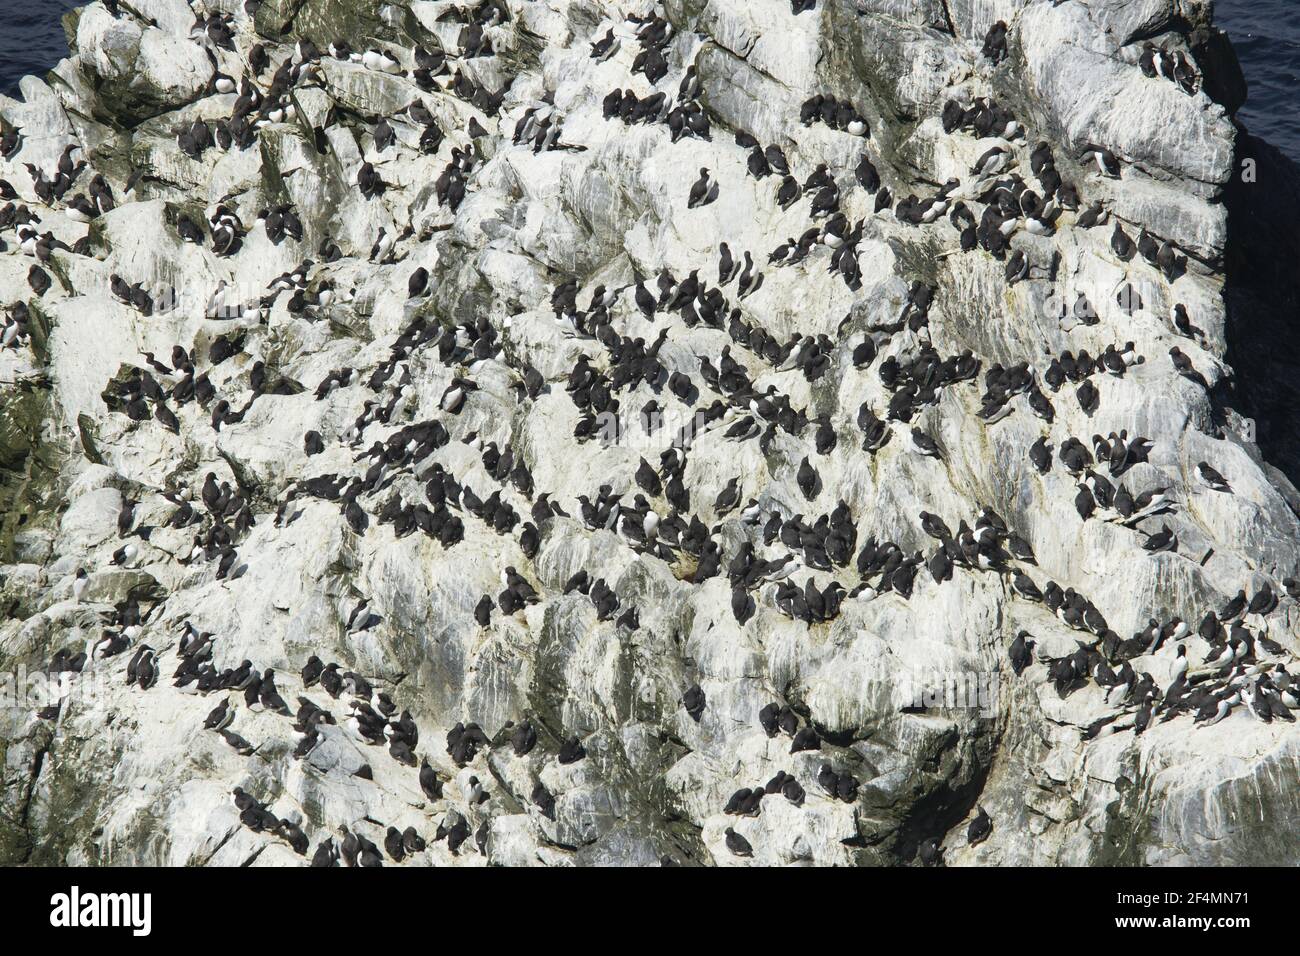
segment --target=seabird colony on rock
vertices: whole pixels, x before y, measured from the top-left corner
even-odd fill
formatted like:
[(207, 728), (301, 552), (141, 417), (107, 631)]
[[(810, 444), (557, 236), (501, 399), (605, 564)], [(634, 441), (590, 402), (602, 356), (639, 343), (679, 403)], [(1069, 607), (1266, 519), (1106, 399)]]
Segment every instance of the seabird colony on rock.
[[(438, 281), (437, 270), (400, 265), (423, 235), (417, 222), (388, 222), (361, 251), (327, 235), (308, 251), (298, 210), (288, 201), (249, 212), (235, 195), (172, 221), (179, 239), (237, 261), (252, 229), (307, 254), (252, 301), (223, 304), (232, 329), (122, 369), (102, 390), (108, 412), (179, 435), (238, 428), (266, 396), (366, 394), (360, 416), (303, 434), (306, 458), (343, 445), (355, 467), (272, 486), (240, 473), (177, 473), (160, 494), (172, 510), (161, 524), (185, 531), (192, 543), (179, 555), (160, 552), (128, 499), (111, 564), (128, 569), (171, 560), (224, 581), (246, 573), (245, 541), (256, 526), (286, 527), (321, 502), (357, 537), (422, 535), (447, 552), (462, 548), (471, 523), (509, 542), (498, 587), (473, 603), (476, 626), (493, 629), (550, 596), (532, 562), (559, 521), (614, 536), (639, 561), (667, 562), (689, 586), (723, 579), (739, 627), (767, 608), (813, 629), (835, 620), (849, 602), (912, 597), (921, 577), (949, 587), (957, 571), (1000, 578), (1012, 599), (1041, 605), (1071, 632), (1077, 649), (1055, 658), (1026, 630), (1006, 651), (1013, 680), (1051, 682), (1062, 698), (1095, 683), (1109, 710), (1083, 736), (1142, 732), (1176, 718), (1211, 726), (1243, 709), (1262, 721), (1291, 721), (1300, 702), (1289, 656), (1258, 627), (1297, 582), (1260, 583), (1220, 608), (1184, 607), (1124, 639), (1085, 594), (1043, 576), (1033, 546), (988, 505), (973, 515), (916, 515), (929, 546), (909, 549), (850, 506), (823, 474), (834, 449), (926, 457), (941, 471), (950, 452), (938, 407), (951, 391), (977, 403), (983, 428), (1026, 413), (1042, 423), (1025, 456), (1039, 475), (1061, 468), (1072, 478), (1079, 522), (1107, 521), (1140, 537), (1150, 553), (1179, 552), (1176, 518), (1191, 494), (1233, 494), (1232, 481), (1206, 460), (1193, 465), (1200, 487), (1128, 480), (1163, 438), (1120, 431), (1073, 436), (1053, 427), (1057, 403), (1075, 404), (1087, 418), (1106, 408), (1108, 382), (1159, 358), (1135, 342), (990, 365), (967, 348), (947, 355), (930, 338), (936, 289), (917, 277), (898, 315), (859, 334), (774, 336), (744, 300), (794, 266), (822, 267), (854, 293), (863, 286), (859, 246), (881, 220), (927, 231), (951, 253), (998, 259), (1008, 286), (1040, 279), (1051, 271), (1017, 235), (1109, 228), (1112, 254), (1144, 280), (1176, 286), (1189, 260), (1173, 243), (1134, 229), (1088, 192), (1093, 178), (1124, 178), (1124, 158), (1102, 144), (1085, 144), (1065, 166), (1086, 172), (1073, 182), (1020, 118), (990, 98), (947, 102), (940, 119), (947, 136), (996, 139), (968, 171), (925, 194), (894, 195), (888, 160), (873, 149), (872, 120), (854, 104), (818, 93), (790, 120), (843, 137), (833, 158), (815, 162), (742, 129), (722, 129), (706, 105), (696, 64), (678, 61), (674, 26), (649, 5), (642, 14), (599, 22), (588, 39), (591, 61), (628, 63), (628, 88), (611, 89), (602, 105), (608, 124), (659, 126), (667, 140), (724, 142), (728, 161), (679, 180), (682, 215), (704, 217), (721, 195), (743, 190), (799, 212), (805, 228), (765, 249), (739, 249), (733, 236), (716, 235), (717, 258), (677, 272), (664, 265), (617, 288), (558, 273), (549, 291), (551, 313), (582, 354), (562, 375), (544, 375), (505, 340), (510, 321), (491, 314), (442, 323), (419, 309)], [(420, 733), (418, 702), (343, 663), (308, 656), (296, 676), (250, 660), (225, 661), (220, 635), (199, 628), (157, 588), (140, 589), (105, 613), (99, 638), (52, 655), (50, 672), (77, 672), (98, 660), (122, 661), (123, 680), (141, 694), (198, 693), (214, 702), (201, 727), (245, 760), (256, 761), (269, 739), (247, 724), (249, 713), (276, 714), (301, 761), (333, 733), (346, 732), (416, 779), (436, 826), (281, 817), (238, 786), (230, 796), (244, 826), (320, 866), (400, 864), (438, 841), (487, 853), (494, 804), (520, 801), (554, 821), (559, 799), (539, 777), (529, 793), (510, 793), (485, 769), (450, 788), (452, 772), (503, 748), (522, 758), (540, 747), (560, 765), (591, 759), (582, 738), (549, 717), (523, 715), (497, 729), (463, 722), (440, 734)], [(375, 147), (351, 179), (368, 202), (384, 201), (389, 153), (414, 149), (446, 160), (433, 186), (436, 202), (452, 214), (476, 191), (482, 139), (498, 128), (518, 150), (582, 152), (593, 129), (571, 128), (553, 93), (511, 115), (501, 111), (507, 89), (483, 85), (470, 63), (495, 56), (494, 37), (512, 28), (517, 2), (448, 6), (440, 20), (459, 27), (458, 45), (410, 47), (251, 43), (247, 14), (198, 13), (193, 34), (214, 63), (211, 96), (236, 95), (227, 113), (181, 123), (174, 143), (194, 163), (220, 152), (253, 150), (275, 124), (304, 122), (294, 94), (324, 86), (322, 63), (333, 58), (389, 75), (409, 86), (410, 104), (394, 116), (359, 116), (337, 103), (311, 133), (315, 150), (328, 154), (333, 124), (361, 124)], [(31, 348), (34, 310), (62, 282), (53, 260), (96, 255), (91, 231), (67, 246), (45, 223), (60, 216), (85, 225), (146, 193), (147, 167), (115, 182), (94, 168), (94, 145), (71, 142), (49, 169), (23, 160), (26, 131), (6, 125), (0, 138), (0, 249), (31, 259), (28, 300), (5, 303), (0, 347)], [(562, 393), (577, 414), (569, 441), (599, 441), (602, 423), (636, 393), (654, 395), (633, 419), (650, 436), (669, 406), (694, 414), (640, 461), (631, 495), (592, 473), (588, 491), (568, 498), (534, 480), (527, 449), (459, 427), (458, 418), (478, 400), (476, 374), (493, 363), (510, 368), (516, 403)], [(352, 293), (340, 267), (359, 258), (405, 282), (411, 317), (372, 372), (342, 366), (315, 383), (295, 380), (261, 347), (276, 308), (318, 322), (349, 306)], [(767, 737), (789, 739), (788, 753), (819, 752), (815, 773), (790, 769), (734, 793), (724, 807), (726, 852), (742, 859), (756, 855), (741, 823), (777, 798), (798, 809), (817, 799), (854, 804), (861, 786), (850, 751), (826, 733), (809, 703), (778, 697), (750, 717)], [(785, 511), (762, 493), (765, 477), (741, 468), (716, 487), (703, 487), (690, 468), (695, 444), (709, 433), (738, 447), (751, 443), (786, 462), (807, 512)], [(864, 402), (851, 423), (801, 407), (777, 382), (818, 382), (830, 369), (880, 379), (887, 403)], [(639, 629), (639, 608), (596, 565), (573, 574), (560, 593), (580, 596), (622, 636)], [(1199, 82), (1192, 62), (1145, 43), (1141, 69), (1194, 93)], [(168, 321), (139, 276), (112, 274), (110, 294), (152, 322)], [(418, 363), (442, 365), (450, 379), (435, 408), (415, 409), (407, 400)], [(349, 636), (385, 628), (386, 611), (355, 592), (344, 615)], [(717, 330), (710, 354), (666, 354), (681, 327)], [(694, 723), (707, 719), (711, 699), (698, 682), (683, 690), (678, 704)], [(1085, 294), (1063, 308), (1062, 322), (1087, 327), (1101, 321)], [(1164, 687), (1129, 661), (1153, 654), (1175, 661)], [(1007, 57), (1007, 24), (995, 24), (981, 48), (993, 65)], [(997, 828), (982, 805), (967, 826), (967, 844), (983, 843)], [(93, 599), (96, 569), (79, 568), (69, 586), (77, 603)], [(944, 832), (917, 840), (919, 863), (942, 864)], [(1167, 358), (1182, 377), (1204, 387), (1194, 359), (1175, 346)], [(470, 447), (483, 468), (455, 467), (440, 451), (456, 443)], [(466, 129), (446, 126), (445, 97), (473, 108)], [(1192, 315), (1178, 304), (1168, 329), (1196, 344)], [(650, 342), (625, 332), (632, 315), (660, 327)], [(1211, 648), (1201, 661), (1186, 659), (1193, 632)], [(376, 778), (369, 762), (351, 772), (363, 787)], [(257, 353), (244, 376), (226, 368)], [(796, 0), (791, 16), (816, 9)]]

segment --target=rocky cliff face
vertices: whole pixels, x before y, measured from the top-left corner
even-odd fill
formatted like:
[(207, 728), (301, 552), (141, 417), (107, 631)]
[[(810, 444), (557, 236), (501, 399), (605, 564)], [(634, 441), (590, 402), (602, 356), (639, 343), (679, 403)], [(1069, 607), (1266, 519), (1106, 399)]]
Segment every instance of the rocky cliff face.
[[(0, 462), (3, 472), (0, 656), (11, 696), (0, 710), (0, 861), (291, 865), (338, 855), (406, 864), (1297, 864), (1299, 734), (1295, 731), (1297, 493), (1259, 454), (1234, 403), (1223, 293), (1240, 74), (1198, 0), (749, 0), (488, 0), (476, 6), (418, 0), (140, 0), (90, 4), (67, 18), (72, 57), (1, 105), (6, 189), (0, 259)], [(50, 674), (64, 696), (21, 695), (20, 675)]]

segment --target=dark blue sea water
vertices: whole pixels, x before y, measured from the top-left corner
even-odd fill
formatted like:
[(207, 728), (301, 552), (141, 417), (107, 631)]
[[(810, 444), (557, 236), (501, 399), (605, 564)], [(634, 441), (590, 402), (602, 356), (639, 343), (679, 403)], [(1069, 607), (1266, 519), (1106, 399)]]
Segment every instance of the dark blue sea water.
[[(1230, 34), (1250, 85), (1250, 98), (1239, 116), (1252, 132), (1273, 144), (1300, 162), (1300, 57), (1300, 2), (1296, 0), (1217, 0), (1215, 21)], [(0, 0), (0, 92), (13, 95), (23, 74), (43, 74), (66, 54), (66, 42), (60, 22), (62, 14), (77, 4), (77, 0)]]
[(0, 93), (16, 97), (19, 79), (28, 74), (43, 75), (67, 55), (68, 46), (61, 22), (63, 14), (77, 6), (85, 4), (86, 0), (0, 0)]
[(1271, 143), (1294, 160), (1300, 162), (1300, 11), (1298, 0), (1216, 0), (1215, 21), (1231, 38), (1249, 84), (1249, 98), (1239, 117), (1252, 133)]

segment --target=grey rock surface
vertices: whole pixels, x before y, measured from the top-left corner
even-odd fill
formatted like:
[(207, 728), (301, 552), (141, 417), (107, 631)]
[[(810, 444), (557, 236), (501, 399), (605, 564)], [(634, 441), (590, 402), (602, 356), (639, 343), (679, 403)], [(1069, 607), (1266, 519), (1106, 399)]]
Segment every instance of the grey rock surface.
[[(69, 15), (70, 58), (0, 103), (0, 131), (19, 135), (0, 172), (13, 191), (0, 220), (0, 554), (0, 863), (296, 866), (361, 836), (394, 865), (385, 834), (413, 829), (400, 865), (990, 865), (1298, 864), (1300, 737), (1294, 722), (1300, 551), (1295, 488), (1261, 457), (1232, 398), (1224, 292), (1236, 128), (1194, 53), (1212, 33), (1209, 2), (823, 0), (797, 14), (788, 0), (488, 0), (475, 6), (428, 0), (137, 0), (116, 16), (97, 1)], [(780, 150), (800, 198), (779, 203), (780, 172), (755, 179), (743, 135)], [(1146, 41), (1191, 70), (1186, 83), (1142, 70)], [(614, 89), (664, 102), (634, 123), (607, 108)], [(15, 693), (19, 674), (61, 680), (57, 706)], [(341, 691), (301, 675), (312, 656), (350, 675)], [(800, 114), (813, 96), (845, 104), (831, 123)], [(234, 744), (203, 722), (225, 700)], [(702, 167), (717, 193), (687, 204)], [(1121, 258), (1111, 238), (1117, 227), (1143, 250)], [(723, 241), (738, 267), (718, 276)], [(1256, 604), (1225, 615), (1239, 589)], [(985, 43), (1001, 20), (1006, 49)], [(1072, 437), (1089, 461), (1066, 461)], [(536, 745), (511, 744), (526, 723)]]

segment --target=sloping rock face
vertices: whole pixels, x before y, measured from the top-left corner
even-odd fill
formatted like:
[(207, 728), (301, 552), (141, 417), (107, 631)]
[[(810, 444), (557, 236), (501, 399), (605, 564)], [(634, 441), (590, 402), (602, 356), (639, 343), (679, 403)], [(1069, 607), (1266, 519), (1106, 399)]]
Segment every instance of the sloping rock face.
[(313, 859), (415, 864), (1297, 864), (1300, 799), (1295, 723), (1297, 496), (1232, 409), (1223, 294), (1239, 74), (1201, 1), (807, 0), (393, 2), (136, 0), (115, 14), (96, 2), (68, 17), (72, 56), (0, 107), (7, 140), (0, 282), (0, 461), (3, 471), (0, 862), (298, 865)]

